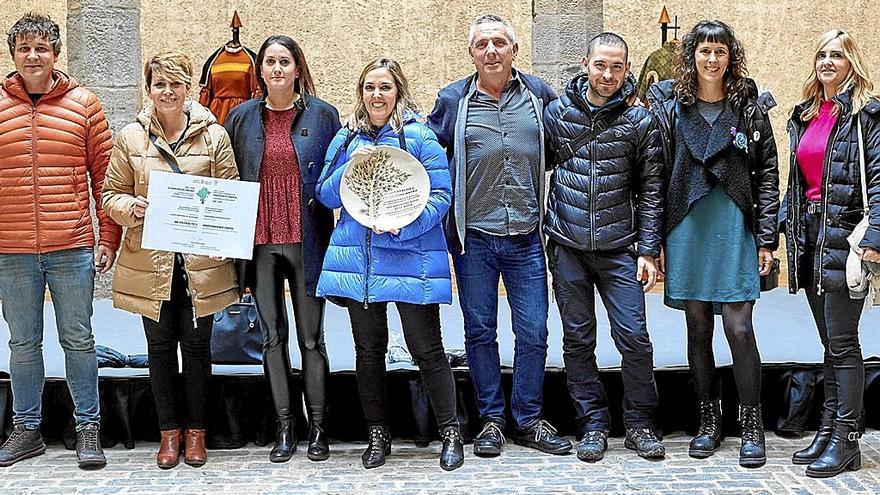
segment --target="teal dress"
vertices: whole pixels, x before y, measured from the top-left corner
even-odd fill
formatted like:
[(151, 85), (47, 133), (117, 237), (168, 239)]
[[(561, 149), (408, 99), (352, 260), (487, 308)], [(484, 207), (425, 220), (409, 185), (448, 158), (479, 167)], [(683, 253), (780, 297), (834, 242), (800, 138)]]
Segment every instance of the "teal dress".
[[(708, 195), (695, 202), (686, 217), (668, 233), (665, 246), (665, 304), (678, 309), (684, 309), (684, 300), (696, 300), (717, 303), (752, 301), (760, 298), (760, 283), (756, 242), (752, 231), (746, 224), (744, 215), (721, 186), (715, 186)], [(720, 314), (720, 304), (715, 304), (715, 313)]]

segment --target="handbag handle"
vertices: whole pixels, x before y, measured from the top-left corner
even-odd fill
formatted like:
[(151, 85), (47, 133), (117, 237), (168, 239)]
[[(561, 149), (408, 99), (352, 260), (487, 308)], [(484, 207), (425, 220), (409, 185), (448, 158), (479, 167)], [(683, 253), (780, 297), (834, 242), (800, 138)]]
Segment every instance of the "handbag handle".
[(857, 130), (859, 159), (859, 167), (861, 188), (861, 192), (863, 203), (863, 207), (864, 215), (867, 216), (869, 211), (868, 199), (867, 195), (866, 172), (863, 144), (863, 136), (860, 116), (857, 113)]

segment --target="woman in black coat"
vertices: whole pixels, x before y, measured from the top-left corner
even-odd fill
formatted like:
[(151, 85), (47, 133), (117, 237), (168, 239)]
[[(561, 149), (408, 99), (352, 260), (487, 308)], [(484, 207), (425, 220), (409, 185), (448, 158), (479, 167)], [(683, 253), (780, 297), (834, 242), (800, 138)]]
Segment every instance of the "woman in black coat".
[[(832, 477), (845, 470), (856, 470), (860, 468), (859, 419), (863, 406), (864, 370), (858, 332), (865, 293), (852, 293), (846, 279), (846, 260), (851, 248), (847, 238), (867, 212), (871, 224), (859, 245), (862, 261), (880, 262), (880, 110), (880, 103), (871, 93), (873, 88), (857, 45), (847, 32), (834, 30), (820, 36), (814, 52), (813, 65), (803, 91), (804, 101), (795, 107), (788, 126), (791, 146), (789, 185), (787, 195), (786, 233), (790, 290), (793, 294), (803, 287), (824, 348), (824, 400), (819, 431), (809, 446), (793, 454), (794, 464), (809, 464), (805, 473), (812, 477)], [(864, 157), (868, 204), (864, 205), (860, 174), (860, 150)]]
[(277, 440), (269, 456), (272, 462), (288, 461), (296, 448), (293, 410), (302, 400), (290, 397), (289, 327), (284, 288), (285, 278), (290, 288), (298, 346), (301, 354), (306, 403), (309, 415), (308, 457), (312, 460), (325, 460), (330, 454), (324, 427), (326, 404), (326, 384), (329, 368), (323, 333), (324, 299), (315, 296), (317, 281), (333, 227), (333, 213), (315, 200), (315, 184), (323, 169), (324, 154), (340, 125), (337, 110), (317, 97), (303, 51), (293, 39), (280, 35), (268, 37), (257, 54), (257, 76), (264, 97), (243, 103), (231, 111), (224, 125), (231, 139), (241, 179), (260, 183), (260, 196), (257, 214), (253, 260), (239, 270), (239, 286), (252, 288), (264, 333), (263, 363), (278, 418)]
[(688, 340), (688, 361), (700, 403), (700, 429), (689, 445), (689, 454), (696, 458), (708, 458), (721, 443), (721, 408), (715, 376), (715, 362), (712, 346), (715, 314), (720, 314), (733, 360), (733, 370), (741, 405), (739, 413), (742, 431), (739, 465), (758, 468), (766, 462), (761, 406), (761, 363), (752, 322), (753, 307), (760, 294), (760, 275), (767, 275), (773, 267), (773, 251), (778, 247), (778, 171), (776, 146), (767, 112), (774, 105), (769, 94), (759, 95), (756, 85), (747, 75), (743, 48), (730, 27), (719, 21), (701, 21), (683, 39), (676, 80), (655, 84), (647, 96), (662, 136), (666, 169), (664, 264), (666, 304), (685, 311)]

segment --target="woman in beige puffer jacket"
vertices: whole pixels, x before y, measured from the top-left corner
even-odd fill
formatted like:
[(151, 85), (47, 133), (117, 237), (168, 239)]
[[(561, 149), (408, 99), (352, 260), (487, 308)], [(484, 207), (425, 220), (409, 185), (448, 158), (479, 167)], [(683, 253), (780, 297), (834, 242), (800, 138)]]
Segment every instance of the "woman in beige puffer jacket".
[[(150, 170), (173, 172), (156, 147), (160, 146), (171, 152), (156, 119), (154, 105), (148, 104), (137, 117), (137, 122), (128, 125), (117, 134), (115, 145), (105, 179), (102, 198), (103, 207), (114, 221), (127, 229), (118, 260), (113, 282), (113, 306), (159, 321), (161, 303), (170, 299), (174, 253), (142, 249), (143, 219), (133, 215), (136, 196), (147, 197)], [(184, 140), (174, 155), (180, 168), (184, 173), (230, 179), (239, 179), (228, 136), (209, 111), (194, 101), (189, 101), (189, 126), (184, 132)], [(216, 261), (206, 256), (183, 254), (185, 267), (196, 315), (200, 317), (213, 314), (238, 300), (233, 260)], [(157, 137), (156, 146), (150, 142), (147, 130), (149, 126)]]
[[(211, 371), (211, 338), (213, 314), (238, 300), (233, 262), (225, 259), (145, 249), (141, 247), (150, 171), (174, 172), (162, 154), (167, 155), (183, 173), (227, 179), (239, 179), (228, 135), (209, 111), (187, 97), (192, 79), (192, 63), (181, 53), (169, 52), (152, 56), (143, 70), (150, 101), (134, 122), (118, 133), (103, 184), (102, 204), (105, 212), (127, 229), (118, 260), (113, 282), (114, 307), (141, 314), (147, 339), (150, 377), (161, 433), (157, 464), (162, 469), (178, 465), (181, 440), (185, 443), (184, 461), (188, 464), (201, 467), (206, 461), (205, 440), (206, 400)], [(183, 359), (183, 391), (175, 391), (178, 368), (178, 345)], [(185, 397), (185, 408), (174, 403), (177, 397)]]

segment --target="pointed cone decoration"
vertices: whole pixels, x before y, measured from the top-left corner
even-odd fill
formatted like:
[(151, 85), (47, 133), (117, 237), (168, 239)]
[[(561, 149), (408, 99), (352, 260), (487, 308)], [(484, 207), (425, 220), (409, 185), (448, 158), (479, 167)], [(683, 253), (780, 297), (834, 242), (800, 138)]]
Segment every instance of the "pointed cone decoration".
[(242, 27), (242, 23), (236, 9), (233, 15), (230, 27), (233, 28), (240, 28)]
[(664, 5), (659, 19), (658, 24), (668, 24), (671, 22), (666, 6)]

